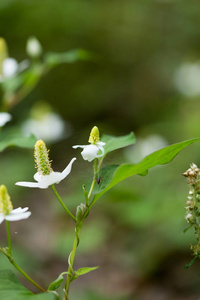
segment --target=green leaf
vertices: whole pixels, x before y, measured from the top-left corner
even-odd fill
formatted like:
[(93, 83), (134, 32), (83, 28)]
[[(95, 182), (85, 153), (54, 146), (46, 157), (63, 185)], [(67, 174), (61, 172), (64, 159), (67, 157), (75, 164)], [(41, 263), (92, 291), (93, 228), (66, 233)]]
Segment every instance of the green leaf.
[(183, 233), (186, 233), (189, 229), (193, 227), (193, 224), (191, 225), (185, 229), (184, 228)]
[(83, 275), (97, 269), (99, 267), (97, 266), (95, 267), (86, 267), (80, 268), (74, 273), (78, 276)]
[(106, 143), (104, 147), (105, 154), (104, 155), (104, 156), (110, 152), (115, 150), (121, 148), (134, 144), (135, 144), (136, 140), (136, 139), (133, 133), (131, 132), (130, 134), (123, 136), (118, 137), (109, 135), (103, 135), (101, 139), (101, 141)]
[(23, 286), (18, 280), (14, 273), (12, 271), (8, 270), (4, 270), (0, 271), (0, 299), (5, 300), (55, 300), (56, 296), (51, 293), (46, 293), (34, 294)]
[(59, 64), (66, 63), (73, 63), (80, 60), (87, 60), (91, 59), (93, 55), (89, 52), (83, 49), (75, 49), (70, 51), (59, 53), (53, 53), (53, 52), (46, 54), (45, 59), (45, 63), (51, 67), (53, 67)]
[(49, 291), (53, 291), (59, 288), (64, 279), (63, 275), (61, 274), (60, 274), (57, 279), (50, 284), (48, 288)]
[(197, 138), (171, 145), (155, 152), (151, 154), (144, 158), (144, 160), (139, 163), (134, 165), (132, 164), (125, 164), (118, 166), (117, 165), (113, 166), (109, 166), (102, 169), (99, 173), (100, 182), (95, 184), (93, 192), (95, 196), (92, 205), (107, 191), (115, 185), (125, 179), (129, 177), (137, 174), (141, 175), (145, 175), (148, 173), (148, 169), (152, 168), (155, 166), (165, 164), (171, 162), (176, 155), (183, 149), (189, 145), (195, 142), (200, 140), (200, 138)]
[(34, 148), (35, 142), (36, 142), (36, 138), (32, 135), (31, 135), (28, 137), (24, 137), (20, 132), (16, 130), (11, 128), (11, 129), (0, 132), (0, 152), (4, 151), (6, 148), (10, 147), (15, 146), (23, 148)]
[(190, 267), (196, 260), (198, 257), (199, 256), (196, 256), (190, 261), (191, 262), (184, 267), (186, 269)]

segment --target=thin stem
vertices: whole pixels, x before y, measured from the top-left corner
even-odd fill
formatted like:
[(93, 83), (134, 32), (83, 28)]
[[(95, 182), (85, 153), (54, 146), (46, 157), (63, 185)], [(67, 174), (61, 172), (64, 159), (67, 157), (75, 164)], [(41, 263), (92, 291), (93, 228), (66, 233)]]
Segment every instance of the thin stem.
[(97, 160), (95, 157), (94, 162), (94, 173), (93, 180), (91, 185), (90, 190), (88, 194), (88, 200), (89, 200), (92, 194), (92, 192), (94, 188), (96, 182), (96, 178), (98, 170), (97, 165)]
[(12, 256), (13, 255), (8, 254), (4, 249), (0, 247), (0, 251), (6, 256), (7, 256), (7, 257), (11, 263), (25, 278), (41, 291), (44, 292), (48, 292), (38, 284), (25, 273), (18, 265), (14, 260)]
[[(69, 288), (71, 280), (71, 278), (73, 274), (73, 265), (76, 252), (76, 251), (78, 244), (79, 239), (78, 236), (77, 232), (76, 232), (73, 245), (72, 251), (69, 257), (69, 265), (67, 273), (68, 273), (65, 287), (65, 291), (63, 300), (68, 300), (69, 298), (68, 299)], [(79, 226), (79, 233), (81, 228)]]
[(66, 206), (62, 200), (56, 189), (54, 185), (51, 185), (51, 187), (58, 200), (62, 206), (69, 215), (75, 222), (76, 220), (76, 219)]
[[(76, 251), (79, 241), (79, 234), (81, 230), (85, 216), (83, 215), (82, 221), (78, 222), (76, 228), (76, 232), (74, 240), (73, 247), (71, 253), (69, 257), (69, 265), (67, 273), (67, 277), (65, 287), (63, 300), (69, 300), (69, 296), (68, 298), (69, 292), (69, 287), (71, 282), (71, 278), (73, 277), (74, 270), (73, 272), (73, 267)], [(86, 203), (87, 205), (92, 194), (96, 181), (97, 174), (98, 172), (97, 159), (95, 159), (94, 162), (94, 173), (93, 180), (91, 185), (90, 190), (88, 194)], [(89, 207), (88, 209), (90, 209)]]
[(38, 284), (25, 273), (17, 264), (14, 260), (12, 261), (11, 262), (16, 269), (30, 282), (40, 290), (43, 292), (48, 292)]
[(10, 231), (10, 226), (9, 221), (6, 220), (6, 226), (7, 232), (7, 236), (8, 244), (9, 252), (12, 256), (11, 238)]
[(94, 188), (96, 182), (96, 178), (93, 178), (92, 184), (91, 185), (90, 190), (88, 194), (88, 200), (89, 200), (92, 194), (92, 192)]

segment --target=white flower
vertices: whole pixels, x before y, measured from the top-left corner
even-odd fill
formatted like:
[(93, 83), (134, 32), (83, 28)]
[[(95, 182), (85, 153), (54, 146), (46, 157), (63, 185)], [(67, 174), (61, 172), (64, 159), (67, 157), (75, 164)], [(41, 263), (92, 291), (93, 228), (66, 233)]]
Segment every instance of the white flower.
[[(84, 149), (83, 150), (81, 153), (82, 156), (84, 160), (86, 160), (90, 162), (96, 158), (102, 157), (104, 154), (104, 147), (105, 143), (100, 141), (99, 134), (99, 130), (97, 126), (94, 126), (91, 131), (90, 133), (89, 140), (90, 145), (77, 145), (73, 146), (74, 149), (79, 148), (79, 147)], [(98, 154), (99, 151), (101, 151), (101, 154)]]
[(199, 85), (200, 77), (200, 60), (193, 62), (186, 62), (179, 66), (175, 73), (174, 78), (174, 83), (177, 89), (184, 95), (188, 97), (196, 97), (200, 95), (200, 83)]
[(42, 47), (40, 43), (37, 39), (36, 37), (30, 37), (27, 42), (26, 49), (28, 55), (32, 57), (37, 57), (41, 55), (42, 53)]
[(38, 188), (45, 189), (52, 185), (56, 183), (57, 184), (66, 177), (68, 176), (71, 171), (72, 165), (76, 158), (73, 158), (65, 169), (61, 172), (57, 172), (51, 171), (52, 172), (48, 175), (42, 175), (41, 172), (37, 172), (34, 176), (34, 179), (38, 182), (19, 182), (15, 183), (16, 185), (21, 186), (29, 187), (34, 188)]
[[(82, 156), (84, 160), (86, 160), (90, 162), (96, 158), (102, 157), (104, 154), (104, 150), (103, 146), (106, 144), (103, 142), (99, 142), (95, 144), (85, 145), (77, 145), (73, 146), (74, 149), (78, 148), (82, 148), (84, 150), (81, 153)], [(101, 152), (102, 153), (98, 155), (99, 149)]]
[(5, 79), (10, 78), (25, 70), (29, 65), (29, 61), (27, 60), (25, 60), (20, 63), (18, 63), (16, 59), (12, 58), (7, 58), (3, 60), (2, 65), (2, 74), (0, 76), (0, 82), (3, 82)]
[(0, 127), (4, 126), (4, 125), (12, 119), (12, 117), (9, 113), (5, 112), (1, 112), (0, 115)]
[(70, 124), (65, 122), (64, 121), (59, 115), (53, 112), (49, 112), (51, 113), (42, 114), (44, 115), (37, 119), (31, 118), (26, 120), (22, 125), (22, 130), (24, 134), (28, 136), (32, 133), (38, 138), (43, 139), (47, 142), (53, 142), (58, 141), (70, 135), (72, 130)]
[(18, 63), (16, 59), (12, 58), (7, 58), (3, 61), (2, 66), (2, 72), (5, 77), (11, 77), (17, 73), (18, 67)]
[(0, 213), (0, 225), (4, 220), (11, 221), (16, 221), (24, 219), (27, 219), (31, 214), (31, 212), (26, 210), (28, 210), (28, 207), (23, 208), (23, 210), (20, 206), (19, 208), (11, 210), (8, 214), (6, 214)]

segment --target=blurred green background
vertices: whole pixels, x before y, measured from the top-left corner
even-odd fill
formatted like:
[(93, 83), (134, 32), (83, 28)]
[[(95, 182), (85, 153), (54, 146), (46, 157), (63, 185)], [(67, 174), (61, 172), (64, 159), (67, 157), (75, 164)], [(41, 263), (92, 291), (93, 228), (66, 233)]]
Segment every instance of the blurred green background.
[[(45, 107), (58, 114), (65, 123), (64, 139), (60, 138), (54, 141), (49, 140), (50, 154), (55, 170), (62, 171), (74, 155), (78, 158), (69, 177), (59, 185), (58, 189), (72, 210), (83, 200), (81, 186), (92, 174), (92, 164), (82, 161), (79, 150), (73, 150), (72, 146), (78, 144), (87, 144), (89, 132), (94, 125), (98, 126), (101, 134), (125, 135), (133, 130), (137, 138), (137, 144), (124, 150), (116, 151), (105, 160), (104, 165), (127, 162), (134, 163), (150, 152), (169, 144), (200, 136), (200, 17), (200, 6), (198, 1), (174, 0), (145, 0), (85, 1), (48, 0), (44, 1), (0, 0), (0, 33), (7, 40), (10, 56), (20, 61), (26, 58), (26, 41), (31, 36), (36, 36), (42, 45), (44, 53), (51, 52), (62, 52), (77, 48), (83, 48), (95, 54), (92, 59), (71, 64), (62, 64), (50, 71), (27, 97), (10, 111), (13, 117), (12, 122), (6, 126), (21, 127), (25, 120), (38, 114)], [(145, 177), (136, 176), (118, 185), (99, 200), (87, 220), (83, 229), (75, 263), (76, 268), (87, 266), (101, 266), (98, 270), (80, 278), (71, 285), (71, 298), (87, 300), (147, 300), (166, 300), (170, 299), (183, 300), (198, 299), (200, 292), (200, 265), (198, 261), (189, 269), (185, 270), (184, 266), (192, 259), (188, 244), (195, 242), (193, 232), (182, 233), (187, 226), (184, 207), (188, 191), (186, 180), (181, 175), (192, 162), (200, 165), (199, 144), (197, 143), (180, 153), (171, 164), (155, 168)], [(2, 152), (0, 162), (1, 168), (0, 179), (2, 183), (7, 185), (14, 205), (29, 206), (33, 216), (27, 220), (11, 224), (16, 259), (35, 280), (46, 286), (67, 268), (67, 256), (71, 250), (74, 233), (73, 224), (66, 217), (56, 200), (51, 190), (32, 190), (14, 186), (15, 181), (26, 180), (30, 182), (35, 171), (32, 150), (13, 148)], [(5, 224), (1, 224), (0, 236), (2, 243), (6, 244)], [(0, 255), (0, 262), (2, 269), (10, 267), (6, 259)], [(24, 284), (30, 287), (28, 283), (19, 277)]]

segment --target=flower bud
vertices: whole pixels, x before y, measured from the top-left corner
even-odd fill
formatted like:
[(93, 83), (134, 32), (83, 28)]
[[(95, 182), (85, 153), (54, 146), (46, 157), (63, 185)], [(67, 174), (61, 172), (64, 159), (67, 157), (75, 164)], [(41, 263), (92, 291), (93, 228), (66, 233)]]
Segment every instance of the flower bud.
[(3, 73), (2, 68), (3, 61), (8, 57), (8, 53), (7, 46), (6, 42), (4, 38), (0, 37), (0, 74), (2, 74)]
[(187, 221), (188, 223), (189, 221), (189, 223), (193, 221), (193, 215), (190, 213), (188, 213), (185, 218)]
[(76, 218), (77, 222), (81, 221), (82, 218), (86, 210), (86, 208), (85, 204), (81, 203), (77, 208), (76, 213)]
[(5, 186), (6, 185), (1, 185), (0, 188), (0, 213), (5, 214), (3, 215), (8, 215), (13, 209), (12, 202), (10, 201), (10, 197), (7, 192), (7, 190)]
[(39, 57), (42, 53), (42, 47), (40, 43), (37, 38), (33, 37), (30, 37), (27, 42), (26, 48), (27, 54), (31, 57), (35, 58)]
[(96, 145), (94, 144), (96, 144), (100, 141), (99, 134), (99, 130), (97, 126), (94, 126), (91, 131), (89, 139), (89, 143)]
[(53, 171), (51, 167), (51, 162), (49, 159), (49, 154), (48, 156), (49, 150), (48, 151), (45, 144), (42, 140), (38, 140), (35, 145), (35, 150), (34, 154), (36, 165), (37, 171), (38, 169), (39, 174), (44, 175), (48, 175)]

